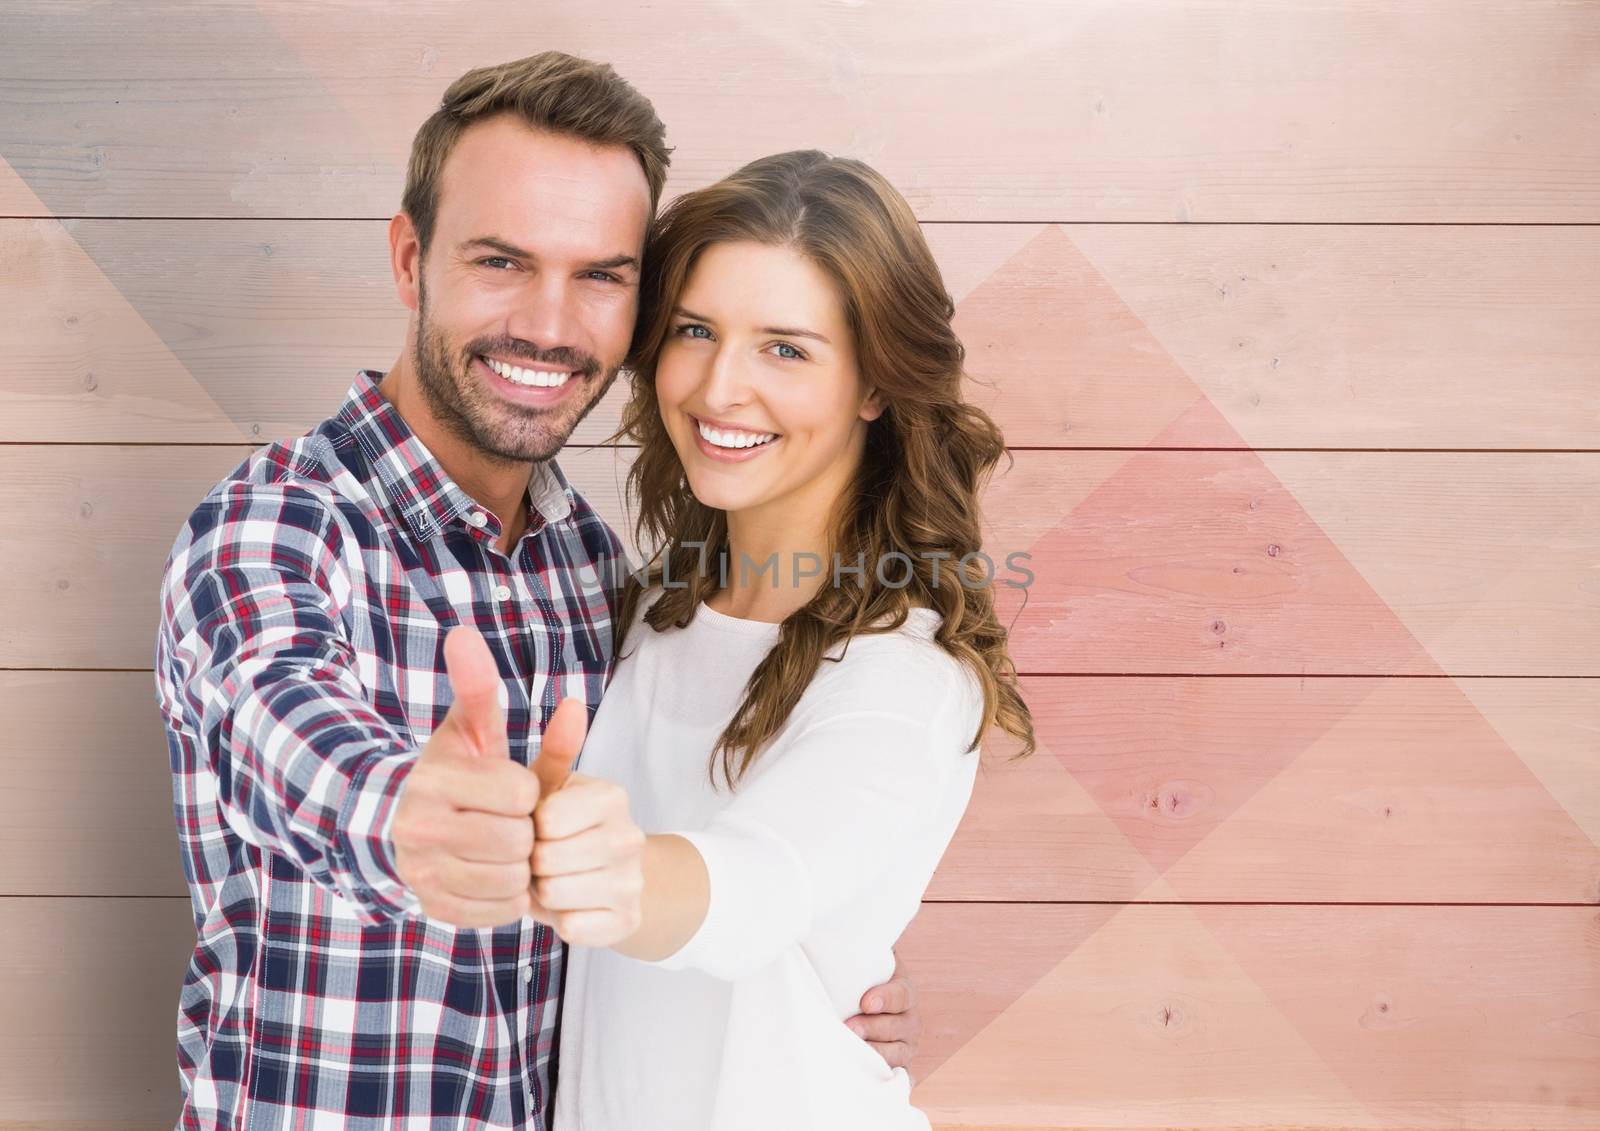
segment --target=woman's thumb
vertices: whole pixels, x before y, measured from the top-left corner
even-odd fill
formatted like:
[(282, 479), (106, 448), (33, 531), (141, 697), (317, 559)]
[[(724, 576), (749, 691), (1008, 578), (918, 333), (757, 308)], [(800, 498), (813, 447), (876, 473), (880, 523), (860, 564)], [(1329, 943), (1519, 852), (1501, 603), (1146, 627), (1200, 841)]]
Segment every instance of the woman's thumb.
[(560, 789), (570, 775), (586, 737), (587, 725), (587, 707), (582, 699), (569, 697), (560, 702), (544, 729), (540, 750), (534, 765), (534, 772), (539, 779), (541, 797), (548, 796)]

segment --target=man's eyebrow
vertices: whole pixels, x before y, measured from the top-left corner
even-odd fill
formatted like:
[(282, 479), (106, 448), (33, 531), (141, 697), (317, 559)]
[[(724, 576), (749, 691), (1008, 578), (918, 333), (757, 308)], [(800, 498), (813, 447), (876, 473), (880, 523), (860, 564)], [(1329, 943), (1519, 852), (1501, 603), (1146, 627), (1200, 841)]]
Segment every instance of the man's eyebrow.
[[(786, 337), (799, 337), (810, 338), (832, 346), (831, 341), (825, 336), (817, 332), (799, 328), (763, 327), (757, 331), (760, 333)], [(715, 325), (715, 320), (680, 306), (675, 309), (675, 314), (700, 322)]]
[[(464, 242), (460, 246), (461, 250), (477, 247), (484, 247), (513, 258), (526, 259), (536, 258), (533, 254), (496, 236), (479, 236)], [(588, 263), (584, 269), (599, 269), (638, 268), (638, 257), (625, 253), (620, 253), (610, 257)]]
[(474, 247), (485, 247), (514, 258), (532, 258), (531, 253), (493, 235), (477, 237), (466, 241), (459, 245), (460, 250), (464, 250)]

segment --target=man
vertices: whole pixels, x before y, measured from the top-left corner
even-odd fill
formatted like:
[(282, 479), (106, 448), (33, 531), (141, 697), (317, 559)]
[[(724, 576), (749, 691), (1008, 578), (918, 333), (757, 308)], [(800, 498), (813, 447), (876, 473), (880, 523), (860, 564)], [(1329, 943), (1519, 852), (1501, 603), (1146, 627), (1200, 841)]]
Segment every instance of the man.
[[(198, 937), (180, 997), (178, 1044), (185, 1128), (547, 1126), (564, 950), (528, 890), (538, 778), (529, 770), (559, 700), (598, 704), (611, 659), (613, 588), (626, 568), (621, 545), (551, 459), (610, 385), (629, 350), (645, 234), (664, 184), (669, 155), (654, 108), (609, 68), (553, 52), (463, 75), (414, 139), (402, 210), (388, 228), (397, 292), (411, 312), (404, 351), (389, 372), (361, 372), (338, 413), (303, 436), (256, 451), (201, 501), (176, 540), (164, 575), (155, 674), (171, 752), (175, 808)], [(919, 1030), (908, 983), (899, 978), (866, 994), (867, 1013), (850, 1021), (895, 1065), (909, 1062)]]

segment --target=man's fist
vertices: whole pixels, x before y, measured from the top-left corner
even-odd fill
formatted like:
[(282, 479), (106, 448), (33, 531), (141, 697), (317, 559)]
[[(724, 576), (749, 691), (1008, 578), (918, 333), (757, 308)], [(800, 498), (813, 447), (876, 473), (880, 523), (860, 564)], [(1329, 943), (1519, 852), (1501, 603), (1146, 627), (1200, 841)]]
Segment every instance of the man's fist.
[(503, 682), (484, 638), (473, 628), (458, 625), (446, 636), (444, 647), (447, 674), (454, 696), (449, 712), (424, 747), (401, 792), (392, 829), (396, 866), (400, 877), (418, 897), (425, 915), (462, 927), (491, 927), (512, 923), (531, 911), (529, 859), (534, 843), (532, 816), (540, 796), (539, 780), (510, 757), (503, 711), (499, 699)]
[(568, 944), (608, 947), (636, 933), (641, 923), (644, 834), (631, 819), (626, 791), (614, 783), (571, 772), (585, 737), (587, 714), (582, 701), (568, 698), (559, 705), (545, 730), (539, 756), (533, 768), (544, 790), (534, 813), (535, 841), (525, 866), (533, 872), (533, 918), (550, 925)]

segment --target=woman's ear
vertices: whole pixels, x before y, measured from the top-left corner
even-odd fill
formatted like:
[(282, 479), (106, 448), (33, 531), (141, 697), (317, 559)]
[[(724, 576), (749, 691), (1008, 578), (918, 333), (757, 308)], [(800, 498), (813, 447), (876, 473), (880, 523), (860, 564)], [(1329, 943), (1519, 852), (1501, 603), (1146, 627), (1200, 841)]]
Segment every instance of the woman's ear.
[(869, 389), (858, 413), (860, 419), (869, 422), (877, 419), (887, 407), (877, 389)]

